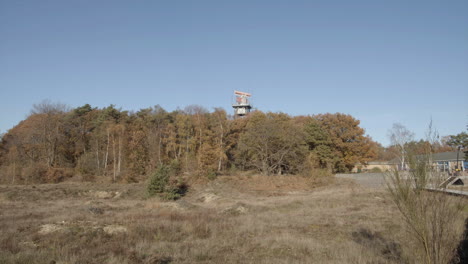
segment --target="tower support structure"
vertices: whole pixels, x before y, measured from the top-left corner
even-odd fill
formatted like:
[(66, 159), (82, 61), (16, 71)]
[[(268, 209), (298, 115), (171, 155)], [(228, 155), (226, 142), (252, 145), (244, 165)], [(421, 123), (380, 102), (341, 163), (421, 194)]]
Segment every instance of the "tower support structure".
[(242, 117), (251, 112), (252, 106), (249, 99), (252, 95), (249, 93), (237, 91), (234, 91), (235, 98), (235, 102), (231, 105), (234, 109), (234, 114), (235, 118)]

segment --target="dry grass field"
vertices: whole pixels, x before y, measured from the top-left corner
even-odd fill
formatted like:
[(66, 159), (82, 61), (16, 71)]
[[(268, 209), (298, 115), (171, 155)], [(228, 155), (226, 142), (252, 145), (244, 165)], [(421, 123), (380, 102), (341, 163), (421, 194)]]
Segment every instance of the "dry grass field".
[(405, 241), (405, 231), (398, 213), (384, 189), (363, 187), (348, 179), (319, 181), (293, 176), (223, 176), (207, 183), (192, 184), (186, 196), (177, 201), (162, 201), (157, 198), (145, 198), (145, 184), (109, 184), (69, 183), (26, 186), (0, 186), (0, 263), (266, 263), (405, 263), (411, 248)]

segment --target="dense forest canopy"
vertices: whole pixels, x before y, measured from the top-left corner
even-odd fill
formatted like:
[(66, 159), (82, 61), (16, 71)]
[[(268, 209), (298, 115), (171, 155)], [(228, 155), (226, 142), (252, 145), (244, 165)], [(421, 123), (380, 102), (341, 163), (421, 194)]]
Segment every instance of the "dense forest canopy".
[[(29, 116), (2, 136), (0, 147), (0, 182), (8, 183), (58, 182), (78, 174), (83, 180), (141, 181), (163, 164), (177, 167), (181, 173), (200, 176), (237, 170), (256, 170), (266, 175), (279, 174), (306, 174), (315, 169), (322, 169), (332, 172), (347, 172), (357, 163), (365, 163), (371, 160), (388, 160), (393, 158), (394, 147), (384, 148), (366, 135), (358, 120), (349, 115), (339, 113), (292, 117), (284, 113), (265, 113), (257, 110), (244, 118), (235, 119), (220, 108), (210, 111), (200, 106), (191, 106), (170, 112), (157, 105), (134, 112), (124, 111), (112, 105), (101, 109), (87, 105), (71, 109), (64, 105), (45, 102), (34, 106)], [(416, 150), (430, 143), (423, 141), (411, 141), (412, 149)], [(438, 152), (454, 149), (442, 141), (437, 147)]]

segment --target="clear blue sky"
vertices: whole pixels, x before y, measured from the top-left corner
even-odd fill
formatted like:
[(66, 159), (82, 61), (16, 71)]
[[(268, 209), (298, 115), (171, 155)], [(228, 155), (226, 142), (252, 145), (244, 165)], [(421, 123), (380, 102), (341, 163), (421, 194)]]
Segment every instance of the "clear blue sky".
[(387, 131), (394, 122), (401, 122), (421, 139), (431, 118), (441, 135), (456, 134), (465, 130), (468, 123), (468, 0), (414, 1), (359, 1), (276, 1), (272, 0), (206, 1), (98, 1), (91, 0), (61, 1), (0, 1), (0, 132), (5, 132), (27, 116), (33, 104), (48, 99), (75, 107), (88, 103), (99, 108), (113, 104), (126, 110), (137, 110), (158, 104), (170, 111), (194, 103), (210, 109), (221, 106), (230, 112), (233, 89), (252, 92), (255, 107), (264, 111), (280, 111), (295, 115), (342, 112), (353, 115), (372, 138), (384, 144), (388, 144)]

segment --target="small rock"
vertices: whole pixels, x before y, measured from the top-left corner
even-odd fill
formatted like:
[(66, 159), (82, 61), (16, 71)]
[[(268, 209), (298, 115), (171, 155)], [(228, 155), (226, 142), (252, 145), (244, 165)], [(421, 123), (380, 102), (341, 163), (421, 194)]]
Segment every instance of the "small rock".
[(128, 232), (127, 228), (123, 226), (117, 225), (111, 225), (104, 227), (103, 230), (106, 233), (110, 235), (126, 233)]
[(222, 213), (227, 214), (234, 215), (238, 215), (247, 213), (249, 210), (245, 204), (241, 203), (238, 203), (234, 205), (227, 208), (222, 211)]
[(110, 193), (105, 191), (95, 191), (94, 193), (94, 197), (102, 199), (106, 199), (111, 198), (114, 196)]
[(198, 200), (202, 202), (211, 202), (219, 199), (219, 196), (215, 194), (211, 193), (206, 193), (202, 195)]
[(48, 234), (55, 232), (62, 231), (63, 229), (64, 228), (60, 226), (55, 224), (45, 224), (40, 227), (39, 234), (45, 235)]

